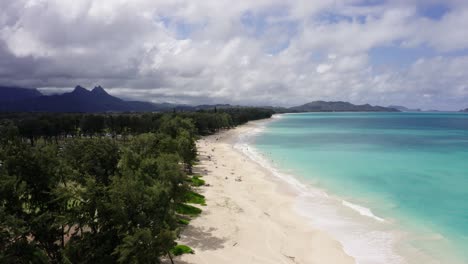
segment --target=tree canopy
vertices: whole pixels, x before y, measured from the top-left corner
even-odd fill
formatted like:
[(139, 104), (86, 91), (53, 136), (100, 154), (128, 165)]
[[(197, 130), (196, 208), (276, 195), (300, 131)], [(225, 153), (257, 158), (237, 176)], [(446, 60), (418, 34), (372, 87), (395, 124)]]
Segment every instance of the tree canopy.
[(161, 256), (171, 256), (171, 252), (175, 252), (176, 240), (182, 227), (186, 224), (191, 214), (199, 213), (199, 209), (186, 204), (191, 199), (204, 204), (204, 197), (194, 192), (194, 180), (203, 181), (191, 175), (192, 165), (197, 158), (196, 141), (198, 137), (253, 120), (272, 116), (270, 111), (258, 109), (231, 109), (190, 113), (152, 114), (44, 114), (4, 114), (0, 116), (0, 263), (159, 263)]

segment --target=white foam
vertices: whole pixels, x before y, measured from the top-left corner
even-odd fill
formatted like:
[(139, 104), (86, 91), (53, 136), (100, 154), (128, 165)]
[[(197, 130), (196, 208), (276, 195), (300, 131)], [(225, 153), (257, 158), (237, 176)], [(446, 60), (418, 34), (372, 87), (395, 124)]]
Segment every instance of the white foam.
[[(263, 131), (266, 123), (260, 123), (254, 128), (240, 136), (234, 146), (234, 148), (243, 153), (249, 158), (263, 167), (272, 172), (274, 176), (288, 184), (298, 193), (298, 201), (295, 208), (298, 213), (308, 219), (314, 227), (325, 231), (341, 243), (345, 252), (356, 259), (356, 263), (363, 264), (383, 264), (391, 263), (399, 264), (406, 263), (403, 257), (396, 253), (394, 249), (397, 242), (401, 234), (389, 228), (389, 224), (383, 219), (374, 215), (370, 209), (359, 205), (357, 205), (328, 194), (324, 190), (305, 184), (292, 175), (283, 173), (278, 169), (250, 144), (255, 136)], [(351, 208), (354, 215), (349, 215), (349, 208)]]
[[(302, 193), (307, 190), (306, 185), (299, 181), (291, 175), (286, 174), (282, 173), (273, 166), (265, 159), (263, 155), (259, 153), (256, 149), (249, 144), (253, 137), (257, 134), (261, 133), (265, 127), (265, 123), (261, 123), (263, 124), (258, 124), (258, 127), (250, 130), (246, 133), (240, 135), (237, 141), (234, 145), (234, 148), (242, 152), (246, 156), (263, 167), (271, 171), (273, 175), (282, 180), (286, 182), (296, 190)], [(317, 192), (319, 193), (326, 196), (326, 192)], [(277, 118), (281, 118), (280, 115), (275, 115)]]
[(273, 114), (271, 118), (276, 119), (284, 118), (283, 117), (284, 114), (274, 114), (274, 116)]
[(382, 218), (375, 216), (370, 209), (359, 205), (354, 204), (350, 202), (344, 200), (343, 199), (342, 204), (356, 211), (360, 214), (374, 219), (381, 222), (382, 222), (386, 221)]

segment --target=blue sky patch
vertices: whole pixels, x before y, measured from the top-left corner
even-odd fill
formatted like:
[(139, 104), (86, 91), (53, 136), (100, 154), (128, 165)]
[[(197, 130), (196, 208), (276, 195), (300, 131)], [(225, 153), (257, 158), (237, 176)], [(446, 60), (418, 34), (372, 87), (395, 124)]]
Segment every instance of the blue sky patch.
[(421, 16), (435, 20), (439, 20), (440, 19), (451, 10), (450, 9), (449, 7), (443, 4), (439, 3), (440, 4), (436, 4), (425, 6), (420, 7), (418, 11)]

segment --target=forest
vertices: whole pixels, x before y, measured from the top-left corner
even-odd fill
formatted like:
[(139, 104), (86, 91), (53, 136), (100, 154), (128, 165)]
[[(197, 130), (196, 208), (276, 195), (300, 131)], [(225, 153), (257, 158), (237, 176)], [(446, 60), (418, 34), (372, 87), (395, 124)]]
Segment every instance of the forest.
[(176, 243), (181, 230), (202, 210), (193, 204), (205, 205), (204, 197), (197, 193), (197, 187), (205, 182), (192, 172), (192, 167), (197, 161), (196, 141), (200, 136), (212, 134), (222, 129), (228, 129), (249, 121), (271, 117), (273, 111), (256, 108), (237, 108), (196, 112), (164, 113), (114, 113), (90, 114), (4, 113), (0, 115), (0, 263), (160, 263), (161, 258), (171, 259), (175, 255), (192, 251), (187, 247)]

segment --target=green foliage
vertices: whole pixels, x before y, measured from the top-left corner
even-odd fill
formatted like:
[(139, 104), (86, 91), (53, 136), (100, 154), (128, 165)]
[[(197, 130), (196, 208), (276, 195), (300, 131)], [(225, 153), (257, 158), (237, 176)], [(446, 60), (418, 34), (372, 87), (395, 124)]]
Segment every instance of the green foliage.
[(180, 218), (176, 221), (178, 221), (178, 223), (184, 225), (188, 225), (190, 221), (187, 219)]
[(202, 186), (205, 185), (205, 181), (199, 177), (202, 177), (200, 176), (195, 175), (190, 178), (190, 180), (192, 185), (196, 187)]
[(19, 134), (19, 130), (18, 128), (12, 121), (8, 120), (2, 120), (4, 121), (0, 121), (0, 141), (3, 145), (4, 144), (8, 143), (8, 141), (13, 141), (17, 139)]
[(189, 205), (181, 203), (176, 205), (176, 212), (183, 215), (194, 216), (195, 216), (199, 215), (202, 211), (202, 210), (196, 207)]
[(206, 184), (199, 174), (189, 177), (197, 154), (195, 142), (199, 135), (216, 132), (220, 129), (228, 128), (246, 121), (268, 115), (268, 112), (249, 109), (239, 109), (171, 114), (45, 114), (39, 113), (17, 114), (0, 114), (0, 263), (159, 263), (160, 256), (192, 252), (190, 248), (175, 243), (182, 225), (187, 225), (191, 217), (201, 214), (201, 209), (185, 203), (205, 205), (205, 197), (192, 191), (192, 187)]
[[(148, 228), (143, 229), (138, 229), (134, 232), (124, 237), (123, 243), (116, 248), (113, 254), (119, 256), (117, 260), (120, 263), (159, 263), (159, 256), (166, 254), (176, 243), (174, 241), (176, 237), (173, 233), (167, 230), (163, 230), (156, 234)], [(169, 242), (167, 244), (163, 242)]]
[(200, 194), (196, 193), (192, 191), (190, 191), (185, 194), (185, 201), (186, 203), (199, 204), (205, 206), (206, 206), (206, 201), (204, 196)]
[[(61, 163), (57, 160), (58, 148), (52, 145), (40, 146), (32, 146), (18, 142), (9, 142), (1, 146), (0, 151), (1, 162), (0, 173), (0, 199), (1, 203), (0, 226), (2, 231), (0, 237), (2, 251), (0, 258), (22, 262), (21, 258), (36, 259), (39, 263), (45, 254), (50, 261), (56, 262), (61, 259), (61, 249), (56, 243), (63, 238), (61, 230), (63, 223), (63, 216), (66, 206), (66, 202), (61, 194), (55, 190), (63, 181), (61, 174)], [(32, 243), (28, 242), (30, 237), (34, 237)]]
[(63, 146), (64, 148), (63, 154), (65, 160), (74, 171), (79, 175), (77, 179), (80, 184), (83, 184), (87, 177), (91, 177), (98, 183), (108, 185), (111, 177), (115, 174), (120, 156), (119, 155), (119, 146), (111, 140), (106, 138), (102, 139), (94, 138), (96, 139), (89, 139), (85, 138), (83, 139), (78, 139), (68, 142)]
[(194, 253), (193, 249), (185, 245), (178, 245), (171, 249), (171, 253), (176, 256), (179, 256), (185, 254), (194, 254)]

